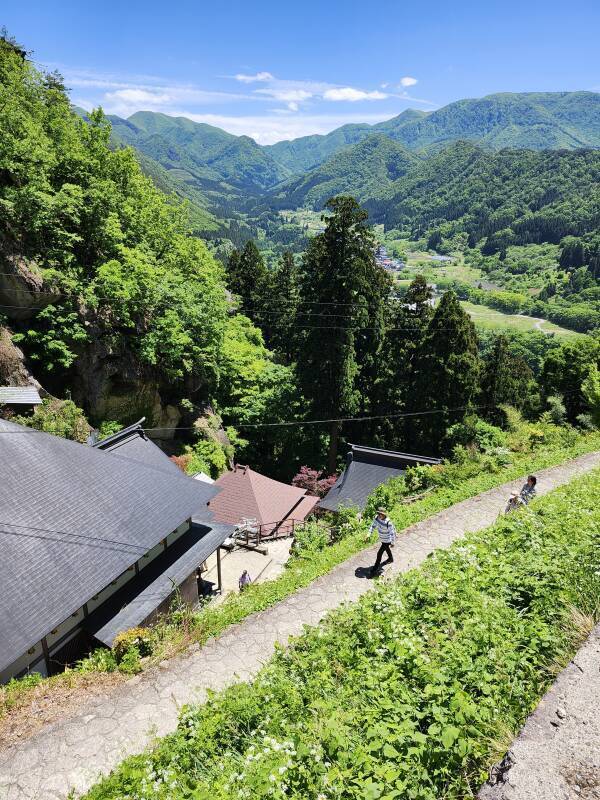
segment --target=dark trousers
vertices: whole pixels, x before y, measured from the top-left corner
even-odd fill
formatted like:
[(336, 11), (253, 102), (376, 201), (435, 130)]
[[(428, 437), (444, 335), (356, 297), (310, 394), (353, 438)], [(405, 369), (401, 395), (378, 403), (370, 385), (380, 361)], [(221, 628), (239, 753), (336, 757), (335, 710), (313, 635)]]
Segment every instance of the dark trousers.
[(390, 563), (394, 561), (393, 557), (391, 547), (389, 543), (382, 543), (378, 551), (375, 564), (373, 568), (375, 571), (379, 569), (381, 564), (383, 554), (385, 553), (387, 555), (387, 559), (386, 563)]

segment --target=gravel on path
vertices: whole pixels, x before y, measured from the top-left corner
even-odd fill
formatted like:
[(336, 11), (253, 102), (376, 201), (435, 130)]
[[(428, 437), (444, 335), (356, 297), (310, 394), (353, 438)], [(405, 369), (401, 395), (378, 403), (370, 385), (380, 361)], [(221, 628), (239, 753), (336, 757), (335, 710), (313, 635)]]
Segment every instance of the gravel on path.
[(505, 757), (491, 772), (491, 777), (477, 796), (481, 800), (600, 800), (600, 626), (598, 624), (570, 663), (561, 673), (527, 721)]
[[(204, 702), (208, 690), (219, 690), (236, 681), (251, 680), (273, 653), (277, 642), (285, 644), (290, 636), (298, 636), (306, 625), (315, 625), (330, 611), (345, 602), (355, 601), (373, 585), (367, 578), (367, 568), (374, 562), (377, 546), (371, 546), (334, 568), (327, 574), (270, 608), (252, 615), (239, 624), (233, 625), (201, 647), (196, 645), (186, 652), (84, 704), (76, 715), (46, 726), (28, 740), (0, 750), (0, 800), (64, 800), (70, 791), (83, 792), (118, 765), (121, 760), (150, 746), (156, 736), (162, 736), (176, 729), (179, 711), (184, 704)], [(386, 569), (386, 574), (399, 574), (417, 566), (437, 549), (446, 548), (469, 531), (480, 530), (492, 524), (504, 508), (508, 495), (522, 486), (521, 478), (455, 505), (405, 530), (399, 535), (394, 551), (395, 562)], [(543, 495), (600, 465), (600, 451), (538, 472), (538, 495)]]

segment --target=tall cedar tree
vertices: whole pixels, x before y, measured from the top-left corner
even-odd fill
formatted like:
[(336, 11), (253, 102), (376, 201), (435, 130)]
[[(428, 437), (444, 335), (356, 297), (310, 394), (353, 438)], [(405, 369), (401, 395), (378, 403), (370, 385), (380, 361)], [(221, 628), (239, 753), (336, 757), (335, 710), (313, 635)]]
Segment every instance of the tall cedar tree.
[(291, 252), (285, 251), (282, 256), (278, 265), (271, 275), (268, 306), (269, 314), (264, 315), (262, 329), (268, 346), (276, 352), (282, 363), (289, 364), (293, 358), (294, 348), (294, 322), (299, 302), (298, 270)]
[[(300, 282), (300, 298), (302, 302), (296, 316), (297, 324), (305, 328), (298, 343), (297, 374), (305, 397), (309, 400), (312, 413), (319, 417), (336, 418), (355, 415), (361, 407), (361, 393), (365, 394), (369, 388), (366, 384), (376, 373), (378, 356), (384, 336), (385, 322), (385, 305), (390, 289), (390, 281), (384, 271), (375, 264), (373, 236), (365, 223), (368, 215), (352, 197), (341, 196), (328, 200), (326, 207), (333, 215), (323, 218), (326, 223), (325, 231), (311, 239), (302, 263)], [(332, 422), (329, 428), (328, 471), (335, 472), (337, 464), (338, 444), (341, 428), (340, 422)]]
[(268, 295), (269, 274), (261, 255), (254, 242), (250, 239), (242, 250), (234, 250), (229, 259), (227, 267), (229, 286), (232, 292), (241, 298), (241, 310), (250, 314), (257, 313), (256, 322), (260, 325), (262, 317), (261, 313), (264, 309)]
[(533, 373), (525, 361), (520, 357), (513, 354), (510, 350), (508, 339), (503, 335), (498, 335), (495, 339), (494, 344), (486, 360), (481, 385), (481, 395), (482, 405), (487, 406), (484, 415), (497, 424), (502, 421), (502, 414), (498, 407), (502, 404), (510, 405), (520, 409), (524, 407), (528, 398), (530, 385), (533, 378)]
[(405, 443), (404, 419), (392, 416), (401, 412), (406, 403), (410, 387), (413, 360), (433, 314), (431, 303), (432, 292), (423, 276), (417, 274), (404, 295), (392, 303), (389, 315), (389, 321), (379, 361), (378, 374), (371, 389), (371, 410), (374, 415), (381, 415), (380, 419), (371, 422), (370, 441), (373, 445), (394, 449), (402, 448)]
[(439, 454), (448, 427), (464, 418), (466, 412), (475, 397), (479, 387), (480, 365), (477, 339), (474, 324), (462, 308), (454, 292), (450, 291), (444, 294), (434, 313), (425, 335), (415, 354), (413, 365), (413, 386), (407, 404), (407, 411), (432, 412), (410, 418), (407, 433), (410, 444), (424, 454)]

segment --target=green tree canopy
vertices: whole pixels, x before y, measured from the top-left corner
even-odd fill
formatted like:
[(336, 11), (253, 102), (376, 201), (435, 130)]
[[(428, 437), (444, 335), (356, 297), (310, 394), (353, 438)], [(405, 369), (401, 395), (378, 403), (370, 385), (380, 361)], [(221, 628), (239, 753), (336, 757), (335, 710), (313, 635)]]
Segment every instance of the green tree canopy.
[(591, 366), (600, 366), (600, 342), (588, 337), (581, 337), (574, 341), (564, 342), (561, 347), (549, 352), (544, 361), (540, 380), (542, 389), (546, 396), (559, 395), (563, 397), (567, 413), (567, 418), (571, 423), (575, 422), (579, 414), (585, 413), (588, 409), (586, 400), (582, 392), (582, 385), (588, 376)]
[[(298, 343), (297, 370), (300, 384), (314, 414), (321, 417), (334, 418), (354, 415), (360, 410), (362, 399), (368, 396), (365, 385), (374, 379), (386, 322), (385, 303), (389, 295), (390, 285), (388, 277), (375, 263), (373, 236), (366, 224), (367, 214), (352, 197), (341, 196), (329, 200), (326, 206), (332, 215), (325, 218), (325, 231), (311, 239), (302, 263), (300, 282), (300, 297), (310, 310), (298, 311), (297, 320), (305, 329)], [(328, 470), (334, 472), (336, 467), (340, 423), (332, 422), (329, 433)]]
[(533, 372), (524, 360), (511, 352), (508, 340), (504, 335), (498, 335), (491, 350), (485, 360), (481, 384), (481, 398), (483, 406), (489, 406), (484, 411), (484, 415), (497, 422), (503, 418), (498, 406), (505, 404), (522, 409), (526, 403), (533, 376)]
[(415, 356), (412, 376), (413, 386), (407, 402), (407, 409), (427, 413), (408, 420), (408, 440), (425, 453), (439, 454), (448, 427), (462, 420), (475, 399), (479, 387), (480, 367), (477, 338), (473, 322), (462, 308), (454, 292), (450, 291), (444, 294), (432, 317), (431, 321)]
[(260, 314), (265, 310), (264, 306), (268, 296), (269, 280), (269, 274), (262, 257), (255, 243), (250, 239), (241, 251), (234, 250), (229, 258), (227, 270), (229, 286), (232, 292), (240, 297), (242, 310), (249, 313), (256, 312), (261, 320)]

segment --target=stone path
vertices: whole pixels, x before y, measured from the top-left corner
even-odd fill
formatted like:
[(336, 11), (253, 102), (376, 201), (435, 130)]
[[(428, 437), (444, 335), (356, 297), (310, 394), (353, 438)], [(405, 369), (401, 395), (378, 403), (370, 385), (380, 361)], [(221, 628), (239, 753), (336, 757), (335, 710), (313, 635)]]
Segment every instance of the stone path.
[(600, 694), (600, 625), (598, 625), (570, 663), (561, 674), (530, 717), (504, 759), (492, 772), (492, 779), (479, 791), (479, 800), (600, 800), (600, 708), (598, 701)]
[[(372, 546), (352, 557), (315, 582), (274, 606), (231, 627), (202, 647), (198, 646), (158, 668), (133, 678), (110, 693), (90, 700), (76, 715), (49, 725), (27, 741), (0, 751), (0, 799), (5, 800), (64, 800), (70, 789), (82, 792), (117, 765), (127, 755), (140, 752), (150, 744), (155, 735), (162, 736), (175, 728), (180, 707), (185, 703), (202, 702), (208, 689), (218, 690), (237, 680), (250, 680), (273, 653), (276, 642), (285, 643), (289, 637), (301, 633), (304, 625), (313, 625), (342, 603), (356, 600), (373, 585), (365, 579), (366, 567), (373, 563), (376, 547)], [(505, 505), (508, 494), (523, 485), (522, 478), (457, 504), (409, 528), (399, 536), (394, 551), (395, 561), (387, 574), (402, 573), (420, 564), (435, 549), (448, 547), (467, 532), (481, 529), (493, 523)], [(538, 473), (538, 494), (543, 494), (600, 465), (600, 451)]]

